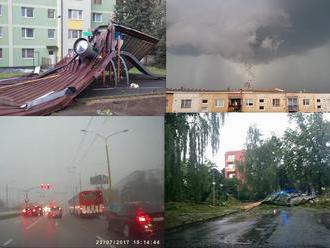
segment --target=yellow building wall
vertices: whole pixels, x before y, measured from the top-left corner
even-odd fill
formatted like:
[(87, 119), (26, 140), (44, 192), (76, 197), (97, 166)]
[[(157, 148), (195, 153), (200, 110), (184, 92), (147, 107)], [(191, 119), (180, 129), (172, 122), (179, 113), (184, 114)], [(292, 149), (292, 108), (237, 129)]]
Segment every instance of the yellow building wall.
[[(309, 113), (316, 112), (317, 110), (317, 97), (315, 94), (311, 93), (299, 93), (298, 98), (299, 113), (300, 112), (304, 112)], [(303, 100), (305, 99), (309, 99), (309, 105), (303, 105)]]
[(173, 103), (173, 93), (166, 93), (166, 113), (170, 113), (174, 110), (172, 109)]
[[(287, 112), (286, 101), (285, 93), (243, 93), (242, 110), (242, 112)], [(281, 100), (279, 106), (273, 106), (273, 99), (277, 99)], [(247, 107), (246, 102), (249, 98), (253, 100), (253, 106), (248, 106)], [(264, 102), (260, 102), (260, 98), (264, 100)], [(264, 109), (259, 108), (263, 105)]]
[(74, 30), (83, 30), (84, 24), (83, 20), (70, 20), (68, 23), (68, 28)]
[[(200, 106), (201, 104), (200, 109), (202, 113), (202, 107), (205, 107), (206, 105), (202, 103), (203, 99), (207, 99), (208, 101), (208, 105), (207, 103), (208, 108), (208, 112), (228, 112), (228, 94), (226, 93), (201, 93)], [(224, 101), (224, 106), (222, 107), (217, 107), (216, 104), (217, 99), (225, 100)]]

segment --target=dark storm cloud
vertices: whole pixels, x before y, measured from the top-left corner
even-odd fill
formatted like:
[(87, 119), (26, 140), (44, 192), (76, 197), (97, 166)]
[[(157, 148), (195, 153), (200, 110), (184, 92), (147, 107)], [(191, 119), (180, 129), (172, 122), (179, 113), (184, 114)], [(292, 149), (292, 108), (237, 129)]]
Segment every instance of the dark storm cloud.
[(223, 57), (241, 63), (265, 63), (277, 58), (306, 53), (308, 50), (322, 46), (330, 40), (330, 1), (326, 0), (251, 0), (247, 1), (239, 0), (210, 0), (206, 2), (197, 0), (183, 0), (179, 1), (172, 0), (168, 2), (168, 49), (170, 53), (197, 56), (203, 54), (219, 54)]

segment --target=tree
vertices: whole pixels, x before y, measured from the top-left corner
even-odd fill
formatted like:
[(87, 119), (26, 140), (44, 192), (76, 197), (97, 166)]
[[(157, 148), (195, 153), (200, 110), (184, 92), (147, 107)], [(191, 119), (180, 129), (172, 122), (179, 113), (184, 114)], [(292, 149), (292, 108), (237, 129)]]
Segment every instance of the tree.
[(195, 202), (202, 202), (206, 200), (210, 192), (212, 178), (208, 166), (205, 165), (205, 157), (206, 147), (210, 144), (214, 153), (219, 149), (219, 135), (222, 116), (214, 114), (203, 114), (195, 113), (193, 114), (167, 114), (165, 118), (165, 183), (166, 187), (165, 198), (166, 201), (182, 201), (187, 200)]
[(166, 1), (162, 0), (122, 0), (116, 2), (115, 8), (116, 22), (129, 27), (136, 29), (140, 31), (156, 37), (156, 38), (160, 39), (153, 54), (155, 57), (155, 63), (162, 67), (166, 67)]

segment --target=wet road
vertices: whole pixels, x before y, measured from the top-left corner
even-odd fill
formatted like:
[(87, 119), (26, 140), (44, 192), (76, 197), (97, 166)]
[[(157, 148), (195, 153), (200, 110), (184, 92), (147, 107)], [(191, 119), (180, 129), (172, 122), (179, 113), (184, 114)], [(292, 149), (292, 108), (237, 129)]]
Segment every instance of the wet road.
[[(61, 219), (49, 219), (45, 216), (24, 218), (25, 217), (20, 216), (13, 218), (0, 220), (0, 247), (107, 247), (111, 248), (118, 247), (129, 247), (123, 244), (128, 241), (118, 233), (114, 232), (109, 232), (106, 227), (106, 221), (101, 218), (79, 218), (66, 213)], [(133, 247), (138, 247), (140, 246), (134, 245)]]
[(178, 231), (166, 233), (166, 247), (319, 247), (330, 247), (330, 210), (315, 210), (299, 208), (283, 208), (278, 213), (274, 214), (272, 210), (266, 211), (261, 213), (255, 212), (240, 214), (192, 226)]

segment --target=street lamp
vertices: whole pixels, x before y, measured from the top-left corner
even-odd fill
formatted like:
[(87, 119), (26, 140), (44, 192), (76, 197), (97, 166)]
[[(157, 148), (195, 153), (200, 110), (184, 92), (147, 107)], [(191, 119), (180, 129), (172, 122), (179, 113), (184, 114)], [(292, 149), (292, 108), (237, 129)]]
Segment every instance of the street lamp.
[(83, 129), (81, 132), (94, 134), (95, 136), (100, 138), (104, 141), (105, 145), (106, 155), (108, 171), (109, 189), (109, 202), (110, 202), (112, 194), (111, 193), (111, 182), (112, 184), (111, 177), (110, 162), (109, 157), (108, 144), (108, 140), (112, 137), (119, 134), (124, 133), (130, 131), (127, 129), (123, 130), (112, 133), (106, 136), (100, 134), (96, 132)]
[(8, 185), (15, 182), (17, 180), (13, 180), (9, 182), (6, 184), (6, 206), (8, 209), (9, 205), (9, 198)]

